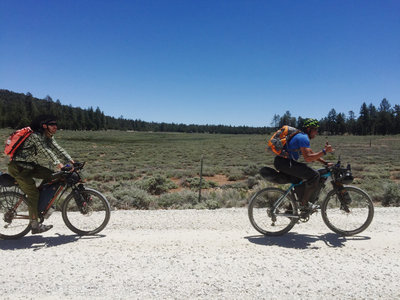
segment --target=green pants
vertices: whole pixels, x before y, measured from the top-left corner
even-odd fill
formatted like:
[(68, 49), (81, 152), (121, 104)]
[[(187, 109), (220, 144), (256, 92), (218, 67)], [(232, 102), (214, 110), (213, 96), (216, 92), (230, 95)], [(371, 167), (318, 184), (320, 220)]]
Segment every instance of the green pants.
[(34, 165), (33, 169), (29, 169), (18, 166), (15, 162), (11, 161), (9, 164), (8, 169), (9, 174), (14, 177), (18, 184), (21, 190), (27, 195), (29, 211), (29, 215), (31, 220), (38, 220), (38, 209), (39, 195), (39, 191), (36, 185), (34, 178), (43, 179), (43, 183), (51, 180), (51, 176), (53, 172), (49, 169), (38, 165)]

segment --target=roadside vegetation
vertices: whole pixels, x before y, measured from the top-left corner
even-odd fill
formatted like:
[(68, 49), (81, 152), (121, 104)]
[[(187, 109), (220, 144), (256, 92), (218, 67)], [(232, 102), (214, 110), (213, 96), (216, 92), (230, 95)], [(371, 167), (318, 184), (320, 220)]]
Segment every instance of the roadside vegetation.
[[(88, 185), (101, 190), (109, 199), (115, 209), (146, 209), (207, 208), (236, 207), (245, 206), (249, 197), (255, 190), (271, 184), (263, 180), (257, 172), (262, 166), (272, 166), (274, 155), (266, 149), (266, 135), (231, 135), (188, 133), (166, 133), (110, 131), (74, 131), (60, 130), (55, 139), (78, 161), (86, 161), (85, 175)], [(329, 142), (336, 150), (334, 154), (329, 154), (324, 158), (335, 163), (340, 158), (343, 164), (351, 163), (355, 179), (353, 184), (367, 191), (377, 205), (400, 206), (400, 135), (376, 136), (328, 136)], [(312, 148), (316, 150), (321, 149), (326, 142), (327, 136), (318, 136), (312, 143)], [(0, 129), (0, 138), (4, 140), (14, 130), (10, 129)], [(199, 200), (200, 168), (203, 157), (203, 172), (201, 197)], [(5, 156), (0, 167), (0, 171), (7, 172), (7, 160)], [(320, 164), (314, 164), (314, 168), (319, 168)]]

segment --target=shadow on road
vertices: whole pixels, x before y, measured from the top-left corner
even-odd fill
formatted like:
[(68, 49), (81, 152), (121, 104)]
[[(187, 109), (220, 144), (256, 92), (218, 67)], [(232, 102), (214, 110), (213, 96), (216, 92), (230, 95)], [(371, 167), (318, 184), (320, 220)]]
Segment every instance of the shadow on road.
[(57, 236), (45, 237), (38, 235), (27, 236), (17, 240), (0, 240), (0, 250), (12, 250), (31, 249), (34, 251), (40, 250), (46, 248), (53, 247), (76, 242), (80, 240), (96, 239), (104, 237), (104, 235), (87, 236), (71, 235), (65, 235), (57, 234)]
[(293, 233), (288, 233), (281, 236), (266, 236), (262, 235), (245, 237), (247, 239), (252, 243), (259, 245), (270, 246), (276, 246), (288, 248), (299, 249), (317, 249), (321, 247), (313, 244), (317, 242), (322, 241), (329, 247), (340, 248), (345, 246), (346, 242), (351, 241), (359, 241), (368, 240), (371, 238), (366, 236), (362, 236), (344, 237), (333, 233), (329, 233), (322, 235), (308, 235)]

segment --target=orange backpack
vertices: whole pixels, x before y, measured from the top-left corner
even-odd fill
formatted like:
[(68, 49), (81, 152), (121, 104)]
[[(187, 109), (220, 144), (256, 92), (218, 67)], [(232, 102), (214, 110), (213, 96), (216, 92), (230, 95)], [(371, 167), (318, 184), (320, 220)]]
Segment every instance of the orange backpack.
[(21, 145), (33, 132), (33, 130), (29, 127), (25, 127), (14, 132), (10, 135), (6, 141), (4, 152), (6, 155), (10, 156), (11, 161), (14, 155), (17, 150)]
[(286, 125), (283, 126), (283, 127), (274, 133), (274, 134), (268, 142), (268, 146), (275, 154), (280, 156), (287, 157), (289, 156), (289, 154), (284, 148), (285, 145), (297, 134), (301, 132), (301, 131), (293, 127)]

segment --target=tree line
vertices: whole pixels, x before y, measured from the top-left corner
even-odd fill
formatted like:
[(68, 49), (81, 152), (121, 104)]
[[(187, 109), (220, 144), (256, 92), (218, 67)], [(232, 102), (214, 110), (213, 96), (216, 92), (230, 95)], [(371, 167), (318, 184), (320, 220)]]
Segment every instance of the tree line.
[[(397, 104), (392, 107), (387, 99), (384, 98), (377, 109), (372, 103), (368, 105), (364, 102), (361, 106), (358, 118), (353, 111), (349, 111), (348, 115), (341, 113), (337, 113), (335, 109), (331, 109), (326, 117), (322, 118), (320, 121), (320, 130), (326, 134), (337, 135), (347, 134), (360, 135), (377, 135), (400, 134), (400, 105)], [(271, 125), (275, 127), (280, 127), (284, 125), (288, 125), (300, 128), (304, 120), (302, 117), (292, 117), (290, 112), (286, 110), (286, 113), (282, 116), (275, 114)]]
[[(270, 134), (278, 127), (288, 125), (300, 128), (304, 118), (300, 117), (296, 118), (292, 116), (287, 110), (282, 116), (275, 114), (270, 126), (260, 127), (241, 126), (185, 124), (148, 122), (140, 120), (124, 119), (122, 116), (118, 118), (107, 116), (98, 107), (94, 109), (90, 107), (86, 109), (61, 104), (60, 100), (54, 101), (50, 96), (40, 99), (33, 97), (31, 93), (17, 93), (0, 88), (0, 128), (19, 128), (27, 126), (40, 114), (51, 114), (56, 116), (60, 128), (71, 130), (107, 130), (111, 129), (118, 130), (146, 131), (161, 132), (210, 133), (237, 134)], [(387, 99), (383, 99), (377, 109), (372, 103), (368, 105), (364, 102), (361, 106), (358, 118), (352, 110), (346, 115), (342, 113), (337, 113), (334, 108), (329, 111), (328, 116), (320, 120), (322, 131), (326, 134), (338, 135), (343, 134), (365, 135), (388, 134), (400, 134), (400, 105), (391, 106)]]

